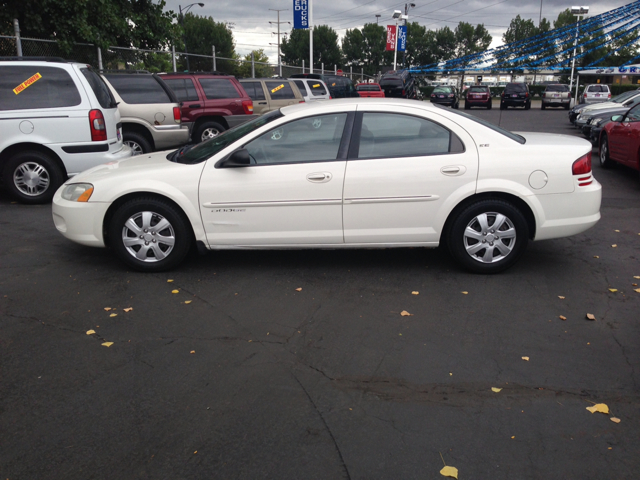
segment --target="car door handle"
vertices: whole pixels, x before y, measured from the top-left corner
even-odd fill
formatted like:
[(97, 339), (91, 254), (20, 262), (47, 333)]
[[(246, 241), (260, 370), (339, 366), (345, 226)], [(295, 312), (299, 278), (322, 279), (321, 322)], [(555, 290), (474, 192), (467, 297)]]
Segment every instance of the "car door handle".
[(201, 105), (199, 104), (193, 104), (189, 105), (189, 108), (201, 108)]
[(306, 176), (307, 180), (314, 183), (322, 183), (330, 181), (332, 177), (332, 174), (328, 172), (314, 172), (316, 173), (311, 173)]
[(462, 166), (446, 166), (441, 168), (441, 173), (445, 175), (451, 176), (455, 176), (464, 174), (466, 171), (466, 167)]

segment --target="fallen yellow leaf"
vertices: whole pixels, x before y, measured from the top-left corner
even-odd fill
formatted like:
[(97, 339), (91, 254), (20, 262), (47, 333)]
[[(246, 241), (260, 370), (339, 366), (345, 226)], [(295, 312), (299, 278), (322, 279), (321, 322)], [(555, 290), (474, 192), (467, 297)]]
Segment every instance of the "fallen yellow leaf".
[(558, 296), (559, 299), (565, 299), (565, 296)]
[(597, 258), (596, 259), (600, 258), (600, 257), (596, 255), (595, 254), (593, 258)]
[(525, 361), (529, 361), (529, 357), (528, 356), (524, 356), (521, 358)]
[(112, 343), (114, 342), (105, 342), (101, 344), (102, 346), (109, 347), (114, 344)]
[(615, 423), (620, 423), (621, 420), (619, 418), (615, 417), (611, 417), (610, 420)]
[(294, 289), (299, 292), (303, 290), (302, 289), (301, 287)]
[(175, 294), (179, 293), (179, 290), (175, 289), (176, 290), (172, 290), (172, 292), (170, 293)]
[(133, 310), (133, 309), (134, 308), (131, 307), (123, 309), (124, 312), (129, 312)]
[(174, 282), (174, 280), (172, 279), (168, 279), (167, 282), (168, 283)]
[(636, 289), (634, 289), (635, 292), (640, 293), (640, 288)]
[(496, 393), (500, 392), (502, 389), (503, 388), (492, 387), (491, 390)]
[(511, 439), (515, 439), (515, 436), (512, 436)]
[(590, 411), (592, 413), (598, 412), (606, 414), (609, 414), (609, 409), (607, 405), (602, 403), (600, 404), (596, 404), (590, 407), (586, 407), (586, 409)]
[(193, 452), (195, 453), (193, 454), (197, 454), (197, 450)]
[(190, 354), (195, 354), (195, 350), (191, 350), (193, 351), (190, 351)]
[(587, 313), (586, 316), (587, 319), (590, 320), (595, 321), (596, 319), (594, 315), (589, 313)]
[(91, 329), (92, 330), (88, 330), (86, 333), (86, 335), (89, 335), (97, 333), (95, 331)]
[(412, 314), (411, 314), (405, 310), (404, 310), (400, 313), (402, 317), (403, 316), (412, 316)]
[(614, 288), (609, 288), (608, 290), (613, 293), (617, 292), (618, 290)]
[(440, 470), (440, 474), (446, 477), (451, 477), (457, 479), (458, 479), (458, 472), (457, 468), (450, 466), (445, 466)]
[(105, 307), (104, 309), (105, 311), (109, 311), (113, 309), (110, 307)]
[(192, 301), (193, 300), (188, 300), (184, 302), (186, 304), (190, 304)]
[(109, 315), (111, 316), (109, 317), (114, 317), (118, 315), (119, 314), (113, 313)]
[(635, 276), (632, 278), (639, 279), (640, 279), (640, 276)]
[(566, 321), (566, 317), (562, 315), (559, 316), (559, 317), (561, 320)]
[(467, 291), (462, 291), (461, 293), (466, 295), (469, 293)]
[(620, 230), (613, 230), (616, 232), (620, 232)]
[(420, 293), (417, 291), (412, 291), (412, 293), (411, 291), (412, 295), (417, 295)]
[(617, 244), (613, 244), (612, 246), (611, 244), (612, 248), (616, 248), (617, 246)]

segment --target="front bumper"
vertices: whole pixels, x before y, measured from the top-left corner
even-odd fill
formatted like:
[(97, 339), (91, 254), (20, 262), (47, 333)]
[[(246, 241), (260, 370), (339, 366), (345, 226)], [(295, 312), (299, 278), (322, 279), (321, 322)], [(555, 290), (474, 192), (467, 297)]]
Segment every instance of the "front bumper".
[(98, 247), (105, 247), (103, 231), (103, 221), (110, 204), (101, 202), (75, 202), (66, 200), (61, 197), (62, 190), (66, 184), (73, 183), (73, 181), (69, 181), (64, 185), (59, 188), (55, 194), (52, 203), (52, 214), (55, 227), (65, 237), (77, 243), (84, 245)]

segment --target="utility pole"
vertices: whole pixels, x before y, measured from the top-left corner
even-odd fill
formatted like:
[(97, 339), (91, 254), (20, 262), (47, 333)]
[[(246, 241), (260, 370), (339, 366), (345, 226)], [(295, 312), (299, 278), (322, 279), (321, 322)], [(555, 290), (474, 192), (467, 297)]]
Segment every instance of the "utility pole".
[[(277, 33), (278, 39), (277, 43), (278, 51), (278, 62), (279, 76), (282, 77), (282, 66), (281, 62), (280, 41), (280, 24), (290, 24), (290, 22), (280, 22), (280, 12), (289, 10), (287, 9), (268, 9), (271, 11), (277, 11), (277, 22), (268, 22), (271, 24), (277, 24), (277, 29), (278, 29)], [(271, 33), (276, 34), (276, 31)]]
[[(408, 20), (408, 9), (417, 6), (413, 3), (406, 3), (405, 6), (405, 17), (404, 22), (406, 39), (405, 42), (405, 49), (403, 53), (403, 67), (406, 68), (406, 52), (408, 40), (408, 28), (407, 24)], [(396, 35), (397, 37), (397, 32)]]

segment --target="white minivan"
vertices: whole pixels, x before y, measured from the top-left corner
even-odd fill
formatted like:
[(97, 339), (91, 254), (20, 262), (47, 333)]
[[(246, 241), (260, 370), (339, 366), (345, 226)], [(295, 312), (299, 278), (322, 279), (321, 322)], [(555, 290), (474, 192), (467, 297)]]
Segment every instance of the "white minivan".
[(131, 156), (131, 149), (123, 144), (120, 117), (115, 100), (104, 81), (88, 65), (66, 61), (59, 58), (0, 57), (0, 168), (4, 187), (12, 197), (23, 203), (33, 204), (50, 202), (55, 192), (67, 179), (91, 167)]

